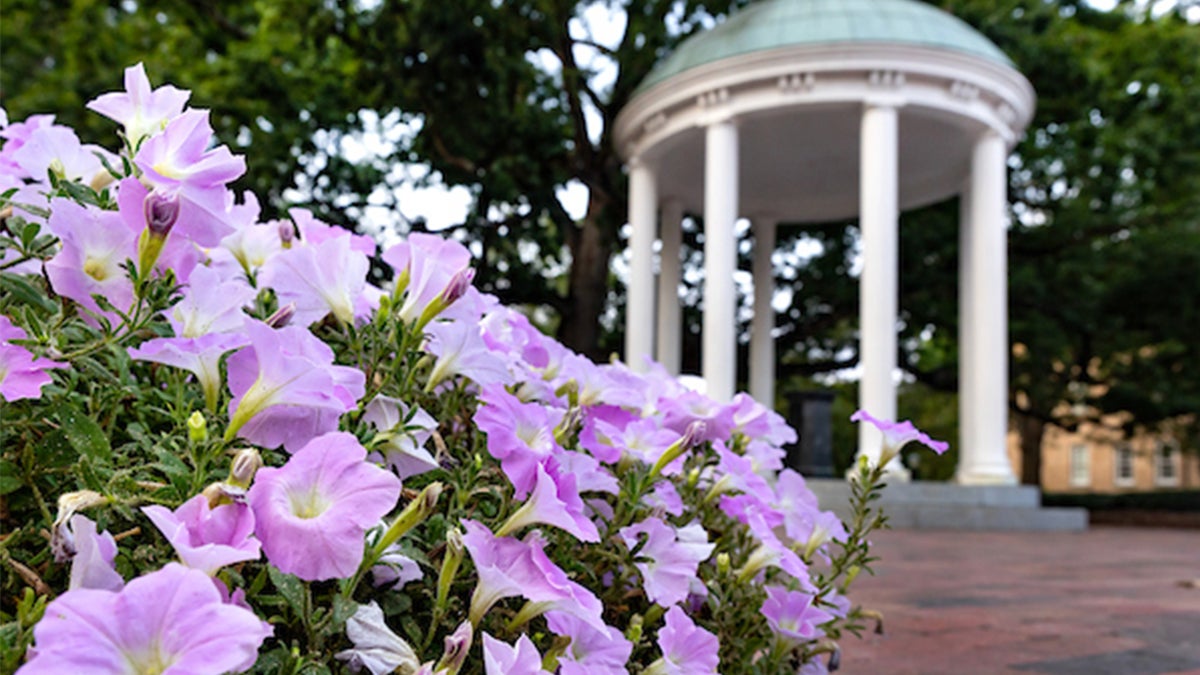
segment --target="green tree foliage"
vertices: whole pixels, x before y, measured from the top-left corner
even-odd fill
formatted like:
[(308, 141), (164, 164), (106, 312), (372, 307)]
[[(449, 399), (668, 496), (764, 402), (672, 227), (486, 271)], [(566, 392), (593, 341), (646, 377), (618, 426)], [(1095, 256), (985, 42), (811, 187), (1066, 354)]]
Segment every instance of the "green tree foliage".
[[(432, 167), (431, 178), (470, 189), (472, 210), (456, 234), (480, 254), (479, 281), (507, 302), (537, 307), (570, 346), (596, 356), (616, 349), (621, 321), (601, 324), (602, 315), (620, 316), (621, 290), (610, 269), (625, 216), (625, 179), (611, 140), (611, 124), (643, 76), (670, 48), (741, 1), (588, 1), (288, 0), (173, 2), (166, 0), (6, 0), (0, 30), (3, 46), (0, 93), (12, 119), (38, 112), (74, 110), (97, 93), (117, 88), (121, 68), (142, 59), (155, 82), (170, 81), (194, 90), (193, 104), (223, 111), (214, 121), (224, 142), (254, 148), (245, 187), (267, 196), (270, 215), (295, 202), (310, 206), (328, 220), (349, 225), (374, 208), (389, 211), (400, 228), (421, 228), (400, 218), (394, 190), (404, 179), (397, 165), (412, 162)], [(1106, 13), (1078, 0), (929, 0), (978, 28), (1009, 54), (1039, 92), (1037, 115), (1012, 160), (1010, 263), (1013, 410), (1024, 437), (1026, 481), (1036, 482), (1039, 441), (1047, 423), (1070, 428), (1113, 411), (1129, 411), (1128, 423), (1150, 425), (1196, 408), (1194, 339), (1198, 318), (1186, 299), (1195, 296), (1200, 211), (1200, 31), (1174, 14), (1150, 16), (1128, 1)], [(849, 280), (857, 240), (853, 224), (783, 229), (780, 245), (790, 259), (778, 282), (792, 293), (792, 305), (780, 318), (781, 375), (809, 377), (856, 364), (857, 284)], [(926, 386), (950, 391), (957, 386), (957, 309), (953, 289), (957, 272), (957, 206), (951, 202), (902, 216), (902, 364)], [(577, 220), (565, 210), (559, 191), (575, 181), (588, 189), (587, 211)], [(584, 11), (610, 12), (617, 35), (601, 40), (587, 32)], [(361, 156), (343, 152), (350, 139), (365, 132), (383, 138), (382, 151)], [(61, 119), (95, 140), (111, 128), (108, 121), (91, 115)], [(685, 364), (696, 358), (698, 322), (690, 320)], [(692, 290), (685, 298), (692, 318), (700, 296)]]
[[(945, 0), (934, 3), (974, 25), (1008, 53), (1039, 94), (1035, 119), (1010, 160), (1009, 306), (1011, 343), (1011, 407), (1022, 438), (1024, 483), (1039, 482), (1041, 438), (1048, 424), (1074, 430), (1083, 422), (1150, 428), (1196, 410), (1200, 391), (1190, 373), (1200, 364), (1194, 336), (1200, 327), (1192, 300), (1199, 291), (1200, 220), (1200, 30), (1174, 13), (1153, 18), (1124, 7), (1102, 13), (1083, 3), (1034, 0)], [(958, 243), (957, 204), (952, 201), (901, 216), (901, 364), (922, 382), (939, 390), (957, 387), (957, 297)], [(853, 339), (829, 341), (831, 336), (846, 336), (856, 324), (856, 288), (844, 283), (854, 238), (852, 225), (837, 224), (794, 231), (794, 238), (818, 242), (823, 252), (796, 270), (795, 302), (784, 320), (792, 346), (784, 349), (784, 372), (806, 374), (824, 367), (857, 363)]]

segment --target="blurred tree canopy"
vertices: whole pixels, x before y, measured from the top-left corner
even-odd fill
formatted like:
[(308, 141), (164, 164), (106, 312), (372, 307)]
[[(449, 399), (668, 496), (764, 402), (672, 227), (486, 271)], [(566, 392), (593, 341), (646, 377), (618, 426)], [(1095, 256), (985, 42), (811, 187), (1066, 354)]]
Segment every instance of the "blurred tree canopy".
[[(469, 243), (479, 258), (478, 284), (509, 302), (534, 307), (567, 344), (596, 358), (620, 345), (622, 290), (612, 270), (625, 218), (625, 177), (611, 139), (612, 122), (650, 67), (680, 41), (741, 4), (743, 0), (515, 0), (194, 0), (5, 0), (0, 30), (0, 101), (12, 120), (51, 111), (91, 142), (110, 142), (114, 125), (82, 108), (96, 94), (120, 88), (123, 67), (144, 60), (152, 81), (193, 90), (192, 106), (211, 108), (221, 140), (248, 153), (249, 172), (239, 186), (264, 197), (267, 216), (297, 204), (346, 227), (369, 220), (402, 231), (425, 226), (406, 217), (395, 190), (411, 178), (410, 165), (429, 167), (419, 180), (466, 187), (472, 196), (469, 214), (450, 234)], [(974, 25), (1009, 55), (1038, 91), (1037, 116), (1010, 160), (1010, 259), (1011, 404), (1025, 447), (1025, 482), (1038, 480), (1037, 447), (1048, 423), (1070, 428), (1124, 410), (1127, 431), (1200, 410), (1197, 351), (1200, 239), (1200, 29), (1181, 18), (1188, 2), (1158, 15), (1131, 1), (1102, 12), (1079, 0), (928, 0)], [(858, 240), (853, 222), (782, 228), (779, 245), (789, 263), (776, 274), (792, 305), (778, 317), (781, 378), (806, 378), (856, 365), (857, 283), (849, 279)], [(902, 215), (900, 363), (925, 387), (951, 392), (957, 385), (957, 205), (951, 202)], [(572, 217), (562, 198), (567, 185), (583, 185), (588, 195), (583, 217)], [(694, 272), (685, 299), (692, 317), (700, 301)], [(691, 334), (684, 363), (694, 362), (698, 343)]]

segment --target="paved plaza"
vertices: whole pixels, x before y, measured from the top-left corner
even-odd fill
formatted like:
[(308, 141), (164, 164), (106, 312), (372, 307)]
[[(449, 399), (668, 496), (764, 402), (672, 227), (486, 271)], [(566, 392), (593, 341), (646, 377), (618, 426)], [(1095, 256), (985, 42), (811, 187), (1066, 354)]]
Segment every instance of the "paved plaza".
[(902, 530), (882, 532), (873, 538), (881, 560), (874, 576), (861, 579), (851, 591), (855, 600), (885, 616), (883, 635), (845, 636), (841, 671), (844, 675), (963, 674), (1016, 673), (1070, 675), (1151, 675), (1200, 672), (1200, 530), (1095, 527), (1083, 533), (990, 533)]

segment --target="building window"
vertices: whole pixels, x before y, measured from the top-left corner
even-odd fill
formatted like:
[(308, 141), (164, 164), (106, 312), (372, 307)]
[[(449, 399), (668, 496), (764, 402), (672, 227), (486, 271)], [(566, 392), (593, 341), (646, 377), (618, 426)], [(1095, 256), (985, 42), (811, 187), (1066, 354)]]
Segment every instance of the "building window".
[(1158, 486), (1179, 486), (1179, 467), (1180, 455), (1177, 445), (1172, 442), (1159, 442), (1155, 454), (1155, 481)]
[(1090, 448), (1085, 444), (1077, 444), (1071, 447), (1070, 456), (1070, 485), (1073, 487), (1087, 487), (1091, 485)]
[(1117, 447), (1115, 459), (1115, 474), (1114, 481), (1117, 486), (1122, 487), (1132, 486), (1135, 482), (1134, 471), (1134, 454), (1132, 449), (1128, 444), (1124, 444)]

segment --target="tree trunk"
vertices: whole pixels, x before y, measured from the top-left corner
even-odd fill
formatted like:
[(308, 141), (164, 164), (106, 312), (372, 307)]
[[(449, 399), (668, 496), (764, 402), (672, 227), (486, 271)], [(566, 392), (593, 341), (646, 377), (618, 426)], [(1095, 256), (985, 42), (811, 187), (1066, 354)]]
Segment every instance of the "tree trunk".
[(606, 355), (600, 353), (599, 337), (601, 332), (599, 319), (604, 310), (608, 289), (609, 265), (612, 252), (611, 240), (602, 224), (601, 209), (594, 196), (589, 204), (587, 216), (579, 223), (576, 236), (570, 238), (572, 259), (569, 275), (568, 300), (562, 319), (559, 337), (566, 346), (598, 362), (606, 361)]
[(1022, 462), (1021, 475), (1021, 484), (1040, 486), (1041, 480), (1042, 454), (1042, 442), (1044, 437), (1046, 425), (1043, 421), (1032, 416), (1017, 414), (1017, 424), (1020, 435), (1020, 442)]

